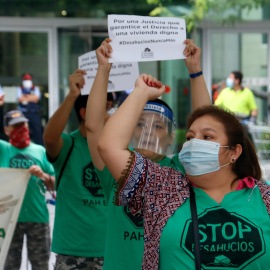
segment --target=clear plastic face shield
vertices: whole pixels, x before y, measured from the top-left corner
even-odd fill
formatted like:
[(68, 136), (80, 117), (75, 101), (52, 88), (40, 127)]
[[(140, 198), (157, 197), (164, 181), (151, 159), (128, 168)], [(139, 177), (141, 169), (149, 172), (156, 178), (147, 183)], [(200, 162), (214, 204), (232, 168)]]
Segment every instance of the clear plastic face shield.
[(162, 155), (168, 155), (172, 154), (174, 149), (175, 127), (175, 123), (172, 112), (165, 106), (161, 104), (153, 102), (148, 102), (145, 107), (142, 113), (134, 131), (131, 143), (131, 147), (137, 151), (141, 149), (146, 150)]

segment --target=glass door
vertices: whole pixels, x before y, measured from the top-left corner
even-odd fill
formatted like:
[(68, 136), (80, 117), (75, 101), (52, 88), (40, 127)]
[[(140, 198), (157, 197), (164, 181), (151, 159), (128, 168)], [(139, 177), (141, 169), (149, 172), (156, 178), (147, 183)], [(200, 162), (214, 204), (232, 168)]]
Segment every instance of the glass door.
[(213, 99), (217, 91), (221, 91), (225, 86), (225, 80), (232, 71), (241, 71), (243, 74), (243, 79), (242, 84), (252, 90), (254, 94), (258, 108), (258, 121), (262, 123), (268, 123), (270, 119), (268, 119), (267, 97), (268, 75), (268, 43), (267, 34), (263, 33), (244, 33), (216, 32), (212, 32), (210, 36), (211, 50), (211, 66)]
[(40, 110), (43, 126), (44, 126), (48, 118), (48, 34), (43, 32), (44, 33), (36, 32), (37, 33), (29, 32), (0, 32), (0, 84), (5, 96), (5, 100), (4, 105), (0, 107), (0, 128), (1, 126), (0, 135), (1, 139), (7, 139), (3, 131), (3, 116), (8, 110), (17, 109), (18, 102), (17, 101), (17, 87), (22, 84), (22, 73), (29, 73), (33, 75), (33, 84), (39, 86), (41, 93), (40, 106)]
[[(69, 82), (68, 78), (78, 67), (78, 58), (79, 56), (88, 52), (94, 50), (99, 47), (104, 38), (108, 36), (106, 27), (99, 27), (99, 28), (88, 26), (73, 26), (71, 27), (60, 28), (58, 31), (59, 43), (59, 48), (58, 52), (59, 58), (59, 99), (60, 103), (63, 101), (69, 90)], [(68, 133), (78, 128), (78, 123), (77, 118), (74, 111), (72, 111), (65, 129), (64, 131)]]

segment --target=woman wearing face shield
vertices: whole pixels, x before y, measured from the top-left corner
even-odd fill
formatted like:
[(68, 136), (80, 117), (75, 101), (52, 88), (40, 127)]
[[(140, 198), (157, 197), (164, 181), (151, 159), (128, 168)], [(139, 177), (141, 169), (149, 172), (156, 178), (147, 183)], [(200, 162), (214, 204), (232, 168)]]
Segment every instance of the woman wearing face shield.
[(172, 111), (166, 103), (160, 99), (156, 99), (147, 103), (143, 111), (135, 128), (131, 142), (131, 147), (145, 156), (149, 158), (153, 161), (160, 160), (160, 155), (164, 157), (173, 153), (173, 146), (175, 135), (175, 123)]
[[(142, 213), (144, 220), (144, 253), (142, 269), (176, 270), (199, 269), (269, 269), (270, 241), (270, 186), (259, 181), (261, 174), (260, 168), (256, 154), (239, 121), (231, 114), (211, 105), (196, 109), (191, 116), (188, 123), (187, 140), (179, 154), (179, 161), (184, 165), (187, 175), (173, 168), (163, 167), (135, 151), (126, 150), (146, 102), (156, 98), (164, 92), (165, 87), (157, 80), (149, 75), (143, 74), (137, 79), (135, 89), (106, 124), (98, 144), (98, 150), (105, 164), (119, 185), (115, 195), (115, 203), (123, 206), (127, 205), (133, 215)], [(116, 123), (121, 123), (121, 129), (115, 129)]]
[[(97, 144), (104, 127), (104, 119), (107, 95), (107, 90), (109, 74), (111, 66), (108, 62), (111, 51), (110, 40), (106, 38), (96, 52), (98, 63), (98, 70), (88, 99), (86, 115), (87, 140), (91, 156), (108, 202), (108, 228), (106, 238), (106, 243), (103, 270), (137, 270), (141, 268), (142, 262), (144, 243), (144, 238), (143, 221), (142, 217), (136, 217), (132, 216), (128, 208), (114, 205), (114, 191), (117, 184), (108, 169), (97, 150)], [(174, 135), (175, 137), (175, 125), (172, 111), (166, 103), (159, 99), (154, 98), (146, 104), (139, 101), (143, 106), (139, 114), (133, 134), (133, 138), (130, 137), (129, 146), (151, 160), (157, 162), (162, 166), (171, 167), (184, 172), (183, 166), (179, 162), (178, 155), (174, 155), (171, 159), (165, 155), (172, 154)], [(205, 104), (210, 104), (210, 98), (202, 75), (191, 81), (192, 105), (196, 108)], [(201, 51), (190, 39), (185, 41), (186, 47), (184, 53), (187, 57), (185, 62), (190, 73), (195, 73), (201, 71), (200, 61)], [(115, 129), (122, 129), (125, 122), (117, 122)], [(130, 112), (134, 112), (132, 107)], [(122, 130), (128, 132), (131, 130)]]

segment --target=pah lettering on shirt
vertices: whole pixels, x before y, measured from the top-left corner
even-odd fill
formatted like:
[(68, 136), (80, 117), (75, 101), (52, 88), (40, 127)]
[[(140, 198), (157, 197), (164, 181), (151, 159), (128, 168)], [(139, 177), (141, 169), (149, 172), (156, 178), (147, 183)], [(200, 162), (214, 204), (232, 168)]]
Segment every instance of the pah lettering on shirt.
[[(262, 230), (251, 221), (233, 212), (228, 212), (224, 209), (220, 207), (216, 207), (208, 209), (200, 215), (198, 217), (200, 240), (200, 246), (202, 263), (203, 269), (216, 269), (220, 267), (231, 267), (235, 269), (241, 269), (265, 253), (265, 242), (263, 236)], [(180, 245), (193, 259), (194, 257), (193, 227), (191, 218), (186, 224), (181, 238)]]
[(138, 241), (142, 240), (143, 242), (144, 237), (144, 233), (139, 231), (132, 231), (134, 232), (125, 231), (124, 234), (124, 240), (129, 241)]
[(99, 206), (103, 205), (101, 206), (107, 206), (107, 204), (106, 200), (101, 200), (87, 199), (83, 199), (83, 205), (86, 206), (96, 206), (101, 205)]

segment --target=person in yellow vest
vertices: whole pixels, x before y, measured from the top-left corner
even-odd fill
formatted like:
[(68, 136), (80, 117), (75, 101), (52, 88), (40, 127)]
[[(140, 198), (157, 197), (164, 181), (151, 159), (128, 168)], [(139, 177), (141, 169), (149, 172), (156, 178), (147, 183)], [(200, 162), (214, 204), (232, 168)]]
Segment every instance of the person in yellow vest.
[(258, 112), (257, 107), (255, 100), (254, 95), (251, 90), (246, 87), (243, 87), (241, 83), (242, 83), (243, 74), (239, 71), (232, 71), (226, 81), (226, 88), (224, 88), (218, 96), (214, 103), (217, 106), (221, 107), (234, 113), (241, 120), (248, 119), (255, 124)]

